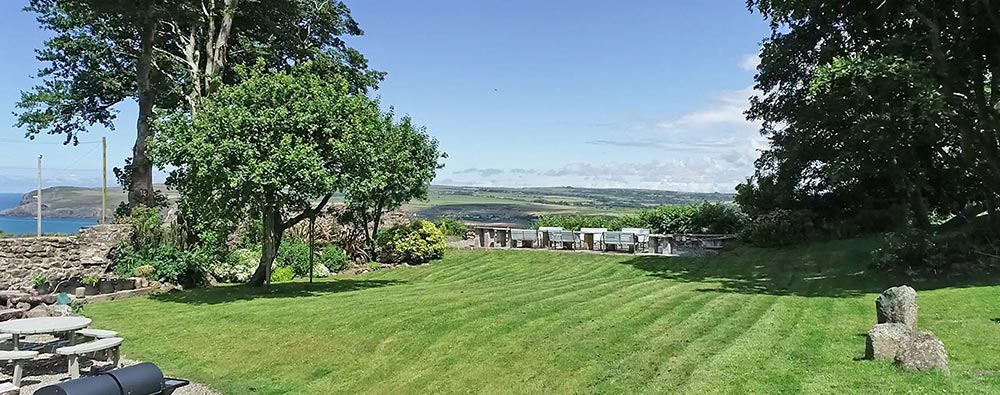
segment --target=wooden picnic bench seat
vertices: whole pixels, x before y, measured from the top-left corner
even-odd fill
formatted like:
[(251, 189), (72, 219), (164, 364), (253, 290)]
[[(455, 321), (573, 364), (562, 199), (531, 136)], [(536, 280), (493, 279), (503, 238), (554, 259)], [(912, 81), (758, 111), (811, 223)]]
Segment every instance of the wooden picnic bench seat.
[(38, 351), (0, 351), (0, 361), (5, 361), (14, 364), (13, 385), (16, 387), (20, 387), (20, 383), (23, 375), (23, 365), (24, 361), (31, 360), (38, 356)]
[(118, 333), (114, 331), (97, 329), (88, 328), (79, 330), (75, 334), (86, 338), (97, 339), (103, 339), (117, 337)]
[(110, 357), (116, 369), (120, 362), (120, 346), (125, 339), (118, 337), (111, 337), (77, 345), (62, 347), (56, 349), (56, 354), (66, 356), (68, 360), (68, 367), (69, 373), (72, 379), (76, 379), (80, 377), (79, 359), (81, 356), (92, 355), (104, 351), (110, 351)]

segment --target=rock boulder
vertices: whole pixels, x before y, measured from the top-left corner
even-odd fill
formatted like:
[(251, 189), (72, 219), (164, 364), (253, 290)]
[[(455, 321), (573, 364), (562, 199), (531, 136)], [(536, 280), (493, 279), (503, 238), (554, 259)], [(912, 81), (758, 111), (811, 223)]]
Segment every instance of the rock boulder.
[(903, 324), (910, 328), (915, 330), (917, 326), (917, 313), (916, 292), (913, 288), (904, 285), (887, 289), (876, 299), (876, 306), (877, 320), (878, 324), (891, 323)]
[(904, 370), (915, 371), (948, 370), (948, 357), (944, 344), (930, 332), (920, 332), (912, 335), (905, 343), (895, 359), (895, 363)]
[(882, 323), (874, 326), (869, 332), (866, 341), (866, 358), (876, 360), (887, 360), (892, 361), (896, 359), (902, 349), (908, 342), (912, 334), (912, 330), (904, 324), (894, 323)]

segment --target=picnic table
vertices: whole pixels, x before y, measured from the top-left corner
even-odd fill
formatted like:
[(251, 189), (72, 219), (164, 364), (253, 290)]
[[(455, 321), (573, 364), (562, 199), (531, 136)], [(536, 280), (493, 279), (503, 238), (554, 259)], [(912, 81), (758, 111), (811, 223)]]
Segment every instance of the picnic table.
[[(86, 328), (91, 324), (92, 320), (84, 317), (43, 317), (39, 318), (32, 318), (12, 320), (0, 323), (0, 334), (12, 334), (13, 351), (18, 351), (20, 344), (20, 336), (31, 335), (42, 335), (46, 334), (59, 335), (69, 333), (73, 333), (78, 330)], [(74, 336), (69, 336), (71, 342)]]

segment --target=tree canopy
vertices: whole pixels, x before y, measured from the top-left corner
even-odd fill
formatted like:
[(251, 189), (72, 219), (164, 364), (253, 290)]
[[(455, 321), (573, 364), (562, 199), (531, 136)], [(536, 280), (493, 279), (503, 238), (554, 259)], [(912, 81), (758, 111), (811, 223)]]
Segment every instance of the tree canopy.
[(17, 127), (24, 127), (29, 137), (44, 133), (65, 135), (67, 143), (76, 142), (80, 134), (95, 124), (113, 128), (116, 116), (113, 106), (131, 98), (139, 107), (133, 156), (117, 174), (128, 191), (130, 205), (149, 204), (155, 200), (152, 185), (152, 164), (146, 153), (146, 144), (155, 131), (152, 127), (155, 110), (173, 111), (182, 108), (195, 114), (201, 99), (223, 85), (239, 82), (234, 66), (256, 64), (260, 59), (272, 70), (287, 69), (298, 63), (321, 59), (327, 62), (327, 72), (344, 76), (354, 92), (364, 92), (376, 86), (384, 74), (369, 69), (365, 57), (346, 45), (340, 36), (363, 34), (346, 5), (337, 0), (279, 0), (259, 1), (237, 0), (32, 0), (26, 11), (37, 13), (39, 25), (55, 34), (38, 53), (38, 59), (47, 65), (38, 72), (42, 83), (21, 95)]
[(757, 162), (755, 175), (738, 188), (740, 203), (752, 214), (762, 214), (774, 209), (807, 209), (826, 219), (852, 218), (871, 211), (896, 212), (895, 221), (901, 225), (927, 226), (931, 213), (958, 214), (970, 206), (990, 211), (994, 220), (1000, 219), (997, 210), (1000, 175), (1000, 102), (994, 93), (1000, 89), (1000, 15), (989, 0), (938, 2), (928, 0), (871, 2), (856, 0), (833, 2), (750, 0), (747, 5), (771, 21), (772, 33), (763, 45), (755, 88), (764, 93), (752, 99), (748, 117), (763, 123), (762, 132), (772, 143)]
[(285, 230), (324, 208), (344, 181), (342, 174), (345, 165), (340, 143), (349, 134), (371, 132), (380, 120), (379, 106), (365, 95), (352, 94), (346, 79), (319, 75), (307, 63), (292, 70), (273, 73), (252, 72), (239, 84), (223, 87), (204, 100), (197, 118), (184, 111), (177, 111), (165, 117), (157, 126), (161, 132), (152, 145), (152, 153), (159, 166), (174, 166), (167, 183), (178, 189), (192, 210), (207, 212), (206, 216), (236, 219), (249, 216), (261, 219), (264, 226), (263, 255), (252, 282), (262, 285), (270, 276), (270, 269)]
[(424, 128), (415, 126), (408, 115), (396, 122), (391, 111), (382, 115), (375, 127), (368, 133), (351, 133), (345, 136), (341, 144), (345, 165), (344, 169), (345, 219), (356, 226), (363, 227), (370, 257), (374, 257), (376, 236), (382, 216), (386, 212), (400, 208), (403, 204), (412, 200), (426, 198), (428, 186), (441, 166), (437, 160), (447, 157), (438, 150), (438, 142), (427, 134)]

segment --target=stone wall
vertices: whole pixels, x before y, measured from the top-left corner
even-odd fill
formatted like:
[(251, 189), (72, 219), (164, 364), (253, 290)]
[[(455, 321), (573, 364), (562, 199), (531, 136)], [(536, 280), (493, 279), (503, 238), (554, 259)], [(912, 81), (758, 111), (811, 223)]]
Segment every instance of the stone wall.
[(0, 290), (9, 289), (28, 289), (32, 287), (32, 280), (36, 275), (44, 273), (53, 281), (89, 275), (101, 275), (109, 269), (109, 254), (128, 233), (128, 227), (123, 225), (101, 225), (83, 229), (79, 234), (67, 237), (15, 238), (0, 239)]

